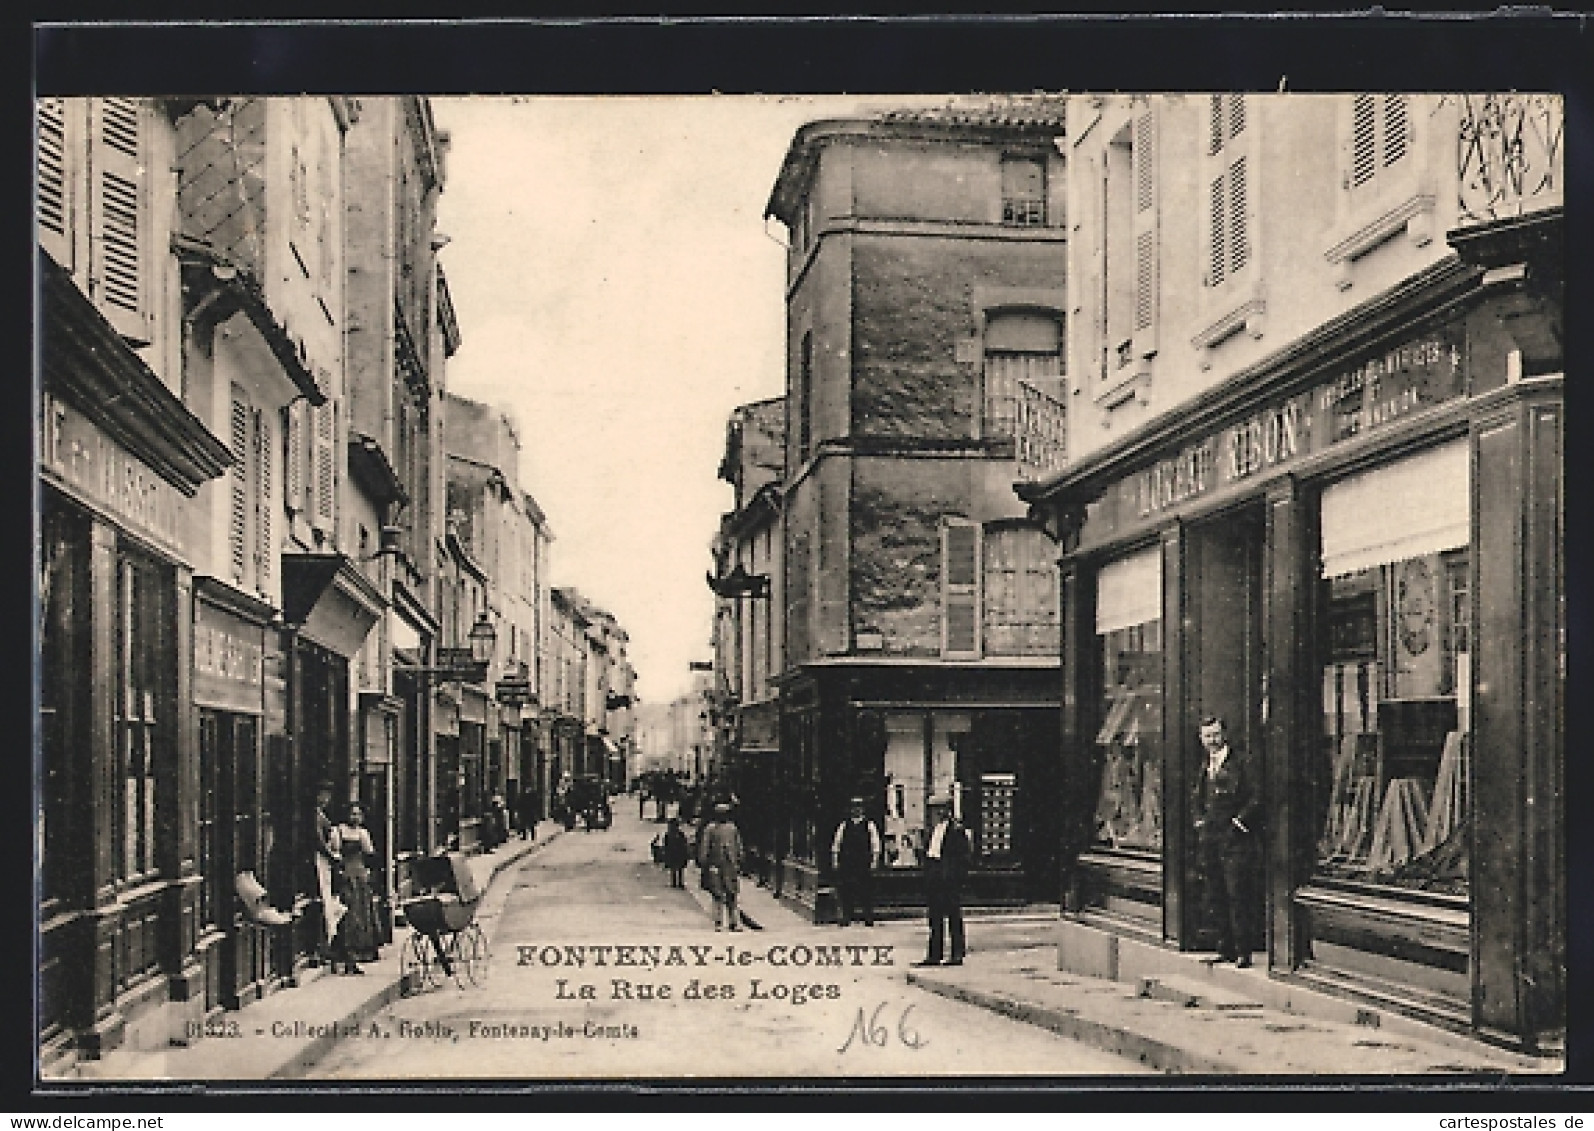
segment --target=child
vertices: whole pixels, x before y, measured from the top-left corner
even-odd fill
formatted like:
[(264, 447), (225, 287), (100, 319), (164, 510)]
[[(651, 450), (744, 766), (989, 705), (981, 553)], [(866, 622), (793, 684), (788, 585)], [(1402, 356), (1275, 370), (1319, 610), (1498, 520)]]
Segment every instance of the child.
[(679, 817), (671, 817), (664, 835), (663, 852), (665, 866), (669, 869), (672, 888), (684, 888), (683, 871), (690, 854), (690, 844), (681, 829)]

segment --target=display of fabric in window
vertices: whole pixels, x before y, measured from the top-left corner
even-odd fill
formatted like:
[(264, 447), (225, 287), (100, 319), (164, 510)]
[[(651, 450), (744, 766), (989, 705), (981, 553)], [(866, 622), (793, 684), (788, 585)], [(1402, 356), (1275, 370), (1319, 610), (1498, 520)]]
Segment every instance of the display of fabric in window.
[(1438, 770), (1427, 822), (1420, 846), (1421, 853), (1431, 852), (1445, 842), (1464, 818), (1466, 811), (1465, 787), (1467, 775), (1467, 740), (1460, 731), (1451, 731), (1446, 736)]
[(1428, 806), (1422, 781), (1411, 776), (1390, 779), (1377, 819), (1372, 846), (1368, 854), (1367, 867), (1373, 873), (1391, 872), (1418, 854), (1428, 821)]

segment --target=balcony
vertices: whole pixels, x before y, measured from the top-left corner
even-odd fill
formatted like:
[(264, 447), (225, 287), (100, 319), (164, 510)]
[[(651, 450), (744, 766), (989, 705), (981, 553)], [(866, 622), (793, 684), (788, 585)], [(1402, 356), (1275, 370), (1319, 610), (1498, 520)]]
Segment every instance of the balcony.
[(1484, 224), (1563, 204), (1564, 189), (1563, 102), (1557, 94), (1457, 94), (1460, 113), (1458, 129), (1459, 220), (1462, 225)]
[[(1018, 477), (1026, 482), (1041, 479), (1063, 469), (1066, 450), (1066, 414), (1063, 400), (1030, 381), (1021, 379), (1012, 383), (1010, 397), (989, 397), (986, 409), (987, 426), (992, 437), (1013, 440)], [(1055, 381), (1060, 390), (1061, 378)]]

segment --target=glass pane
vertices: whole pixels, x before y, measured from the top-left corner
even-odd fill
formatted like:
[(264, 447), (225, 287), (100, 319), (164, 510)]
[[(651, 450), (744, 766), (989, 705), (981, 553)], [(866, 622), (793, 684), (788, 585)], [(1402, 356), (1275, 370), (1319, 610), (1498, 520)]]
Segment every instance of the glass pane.
[(1318, 771), (1321, 827), (1317, 848), (1319, 875), (1396, 887), (1462, 895), (1467, 892), (1469, 865), (1466, 840), (1468, 743), (1466, 697), (1470, 681), (1466, 626), (1470, 616), (1466, 550), (1418, 556), (1328, 581), (1328, 655), (1322, 668), (1322, 743)]
[(922, 715), (898, 713), (886, 716), (887, 743), (885, 757), (886, 784), (884, 850), (887, 866), (910, 867), (917, 865), (924, 845), (926, 792), (924, 775), (925, 765)]
[(1103, 655), (1103, 690), (1099, 708), (1101, 721), (1096, 738), (1097, 759), (1101, 768), (1101, 784), (1096, 813), (1097, 844), (1109, 848), (1161, 849), (1163, 824), (1161, 735), (1162, 727), (1162, 649), (1160, 619), (1118, 629), (1098, 637)]

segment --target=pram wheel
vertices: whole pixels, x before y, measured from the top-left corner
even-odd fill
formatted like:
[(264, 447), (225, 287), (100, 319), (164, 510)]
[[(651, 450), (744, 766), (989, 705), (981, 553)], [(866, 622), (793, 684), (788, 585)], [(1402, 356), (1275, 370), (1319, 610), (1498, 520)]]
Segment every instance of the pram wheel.
[(432, 951), (431, 941), (424, 935), (413, 931), (400, 950), (401, 975), (403, 975), (406, 995), (441, 985), (441, 968)]
[(481, 986), (486, 982), (490, 957), (490, 952), (486, 936), (477, 923), (473, 922), (457, 935), (457, 955), (455, 965), (455, 979), (460, 988), (465, 988), (467, 981), (472, 985)]

